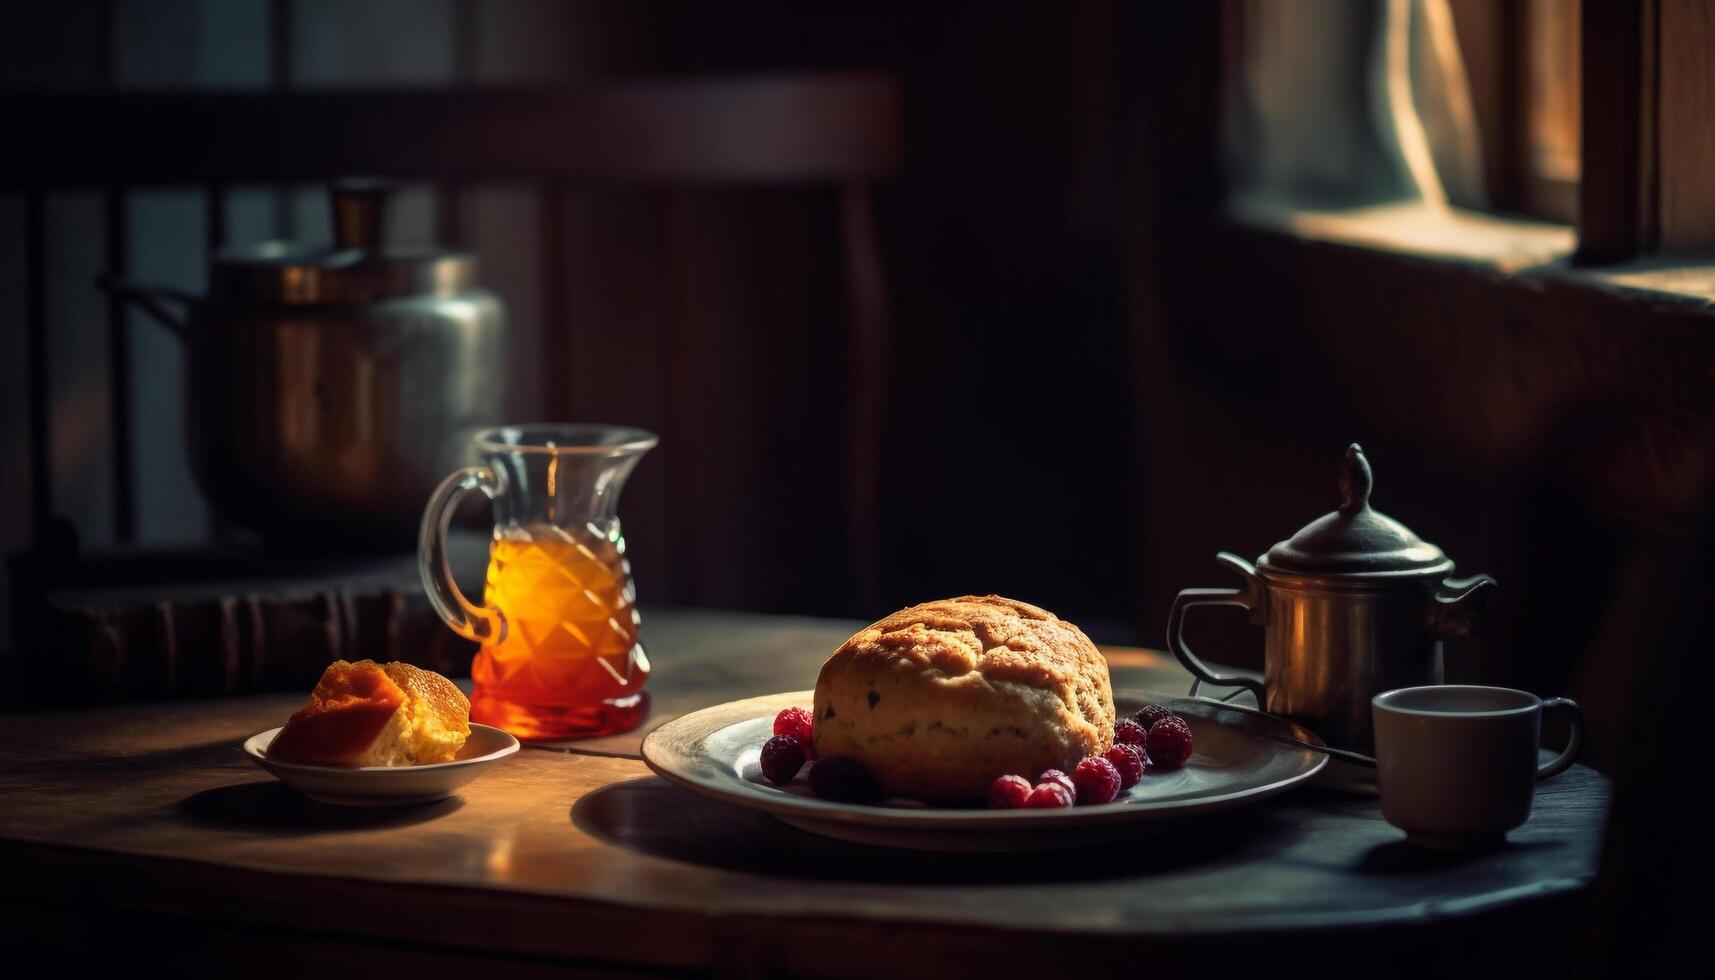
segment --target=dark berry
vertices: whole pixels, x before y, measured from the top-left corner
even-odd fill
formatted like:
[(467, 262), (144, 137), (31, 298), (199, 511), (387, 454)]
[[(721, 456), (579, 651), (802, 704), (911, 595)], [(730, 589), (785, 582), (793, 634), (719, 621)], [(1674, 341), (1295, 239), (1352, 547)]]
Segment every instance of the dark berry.
[(1072, 776), (1076, 789), (1076, 801), (1082, 805), (1097, 805), (1111, 802), (1120, 791), (1122, 780), (1117, 768), (1105, 758), (1092, 756), (1081, 760)]
[(1032, 792), (1032, 785), (1024, 778), (1017, 775), (1006, 775), (997, 778), (991, 785), (988, 796), (988, 806), (992, 809), (1012, 809), (1024, 807)]
[(1173, 769), (1181, 766), (1190, 758), (1193, 748), (1192, 733), (1187, 723), (1178, 716), (1170, 715), (1156, 722), (1149, 730), (1146, 747), (1150, 762), (1153, 766), (1166, 769)]
[(1063, 808), (1073, 806), (1075, 799), (1075, 791), (1056, 781), (1047, 781), (1036, 784), (1023, 805), (1027, 808)]
[(801, 707), (790, 707), (781, 711), (776, 717), (773, 724), (773, 735), (791, 735), (799, 741), (807, 758), (815, 758), (812, 715), (808, 709)]
[(1142, 745), (1147, 729), (1132, 719), (1126, 718), (1118, 721), (1115, 726), (1114, 739), (1115, 743)]
[(840, 757), (830, 757), (817, 760), (810, 770), (809, 781), (812, 789), (818, 797), (833, 801), (867, 803), (879, 800), (880, 794), (872, 776), (866, 767), (854, 760)]
[(1060, 769), (1049, 769), (1044, 771), (1038, 776), (1037, 783), (1055, 783), (1061, 785), (1075, 798), (1076, 792), (1075, 785), (1069, 776)]
[(1137, 724), (1147, 732), (1153, 725), (1157, 721), (1164, 717), (1172, 716), (1177, 717), (1167, 708), (1161, 705), (1151, 704), (1138, 710), (1133, 717)]
[(806, 753), (798, 739), (790, 735), (776, 735), (764, 743), (761, 752), (760, 763), (764, 778), (776, 785), (783, 785), (793, 780), (807, 760)]
[(1122, 789), (1129, 789), (1141, 779), (1146, 767), (1146, 758), (1143, 748), (1136, 745), (1121, 743), (1112, 747), (1104, 756), (1115, 768), (1120, 776)]

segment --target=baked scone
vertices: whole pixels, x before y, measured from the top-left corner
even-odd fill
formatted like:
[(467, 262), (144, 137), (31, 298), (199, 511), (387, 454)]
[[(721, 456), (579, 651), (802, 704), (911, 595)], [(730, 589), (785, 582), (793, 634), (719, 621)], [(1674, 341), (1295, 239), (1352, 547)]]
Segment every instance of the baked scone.
[(308, 705), (295, 713), (266, 750), (269, 758), (287, 762), (351, 767), (394, 766), (446, 762), (454, 758), (469, 736), (469, 702), (464, 693), (442, 675), (400, 662), (381, 664), (368, 660), (353, 663), (340, 660), (328, 666), (312, 693)]
[(934, 601), (896, 612), (850, 637), (823, 665), (815, 688), (813, 733), (817, 758), (848, 757), (868, 766), (884, 794), (933, 802), (956, 802), (983, 798), (995, 777), (1014, 773), (1033, 780), (1044, 769), (1057, 768), (1070, 772), (1084, 756), (1104, 754), (1112, 743), (1115, 714), (1107, 663), (1090, 640), (1075, 626), (1034, 605), (991, 595)]

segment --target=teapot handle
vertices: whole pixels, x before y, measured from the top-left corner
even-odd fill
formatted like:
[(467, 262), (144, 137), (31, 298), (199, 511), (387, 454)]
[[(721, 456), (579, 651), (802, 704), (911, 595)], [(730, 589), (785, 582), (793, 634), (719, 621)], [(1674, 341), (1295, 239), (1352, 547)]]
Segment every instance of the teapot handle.
[(1232, 553), (1222, 552), (1217, 554), (1217, 561), (1241, 574), (1247, 581), (1244, 589), (1216, 588), (1191, 588), (1179, 592), (1170, 611), (1167, 629), (1167, 645), (1183, 666), (1198, 678), (1198, 682), (1246, 689), (1254, 694), (1261, 708), (1264, 703), (1264, 683), (1248, 676), (1218, 674), (1212, 670), (1191, 651), (1183, 636), (1183, 622), (1186, 609), (1200, 605), (1235, 606), (1250, 611), (1250, 622), (1261, 624), (1264, 615), (1263, 586), (1250, 563)]

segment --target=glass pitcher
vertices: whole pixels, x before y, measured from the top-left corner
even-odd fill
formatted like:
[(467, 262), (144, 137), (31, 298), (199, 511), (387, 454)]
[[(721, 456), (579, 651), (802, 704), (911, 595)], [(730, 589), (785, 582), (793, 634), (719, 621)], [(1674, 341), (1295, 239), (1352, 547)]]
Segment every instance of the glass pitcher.
[[(640, 640), (634, 586), (616, 509), (625, 481), (641, 457), (658, 443), (655, 435), (640, 429), (589, 425), (525, 425), (480, 431), (473, 442), (487, 465), (461, 468), (442, 481), (427, 503), (419, 537), (419, 571), (431, 604), (455, 632), (482, 645), (472, 665), (471, 720), (501, 728), (527, 740), (586, 737), (629, 731), (647, 714), (649, 663)], [(482, 604), (472, 603), (455, 584), (446, 556), (447, 523), (460, 498), (478, 490), (492, 501), (494, 527)]]

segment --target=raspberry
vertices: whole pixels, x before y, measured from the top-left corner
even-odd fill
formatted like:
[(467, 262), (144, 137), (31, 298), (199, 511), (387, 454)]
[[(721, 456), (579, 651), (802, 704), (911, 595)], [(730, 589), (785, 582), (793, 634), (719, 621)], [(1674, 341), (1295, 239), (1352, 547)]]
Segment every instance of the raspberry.
[(1024, 778), (1017, 775), (1006, 775), (997, 778), (991, 785), (988, 797), (988, 806), (992, 809), (1013, 809), (1025, 806), (1032, 792), (1032, 785)]
[(1143, 745), (1147, 729), (1132, 719), (1120, 719), (1115, 726), (1114, 739), (1115, 743)]
[(854, 760), (841, 757), (830, 757), (819, 760), (811, 767), (809, 778), (810, 786), (817, 796), (832, 801), (865, 803), (879, 801), (880, 793), (868, 769)]
[(1187, 722), (1175, 715), (1168, 715), (1152, 725), (1147, 737), (1147, 750), (1150, 762), (1153, 766), (1169, 769), (1181, 767), (1191, 757), (1193, 746), (1192, 734)]
[(1120, 777), (1122, 789), (1129, 789), (1141, 779), (1146, 767), (1146, 757), (1142, 748), (1136, 745), (1121, 743), (1112, 747), (1104, 756), (1116, 769)]
[(1075, 799), (1076, 788), (1071, 778), (1061, 770), (1055, 769), (1049, 769), (1043, 771), (1038, 777), (1038, 785), (1045, 783), (1055, 783), (1061, 785)]
[(798, 740), (808, 758), (814, 759), (813, 717), (810, 711), (802, 707), (789, 707), (778, 713), (773, 724), (773, 735), (791, 735)]
[(1164, 717), (1177, 717), (1166, 707), (1154, 704), (1150, 704), (1137, 711), (1133, 717), (1136, 723), (1147, 732), (1153, 725), (1157, 721)]
[(771, 784), (782, 785), (793, 780), (806, 761), (806, 753), (798, 739), (790, 735), (776, 735), (764, 743), (761, 751), (760, 764), (764, 776)]
[(1072, 776), (1076, 789), (1077, 803), (1085, 805), (1095, 805), (1109, 803), (1116, 797), (1121, 787), (1122, 779), (1114, 764), (1102, 757), (1092, 756), (1081, 760)]
[(1037, 784), (1032, 790), (1024, 804), (1025, 808), (1061, 808), (1073, 806), (1075, 799), (1075, 791), (1056, 781), (1045, 781)]

